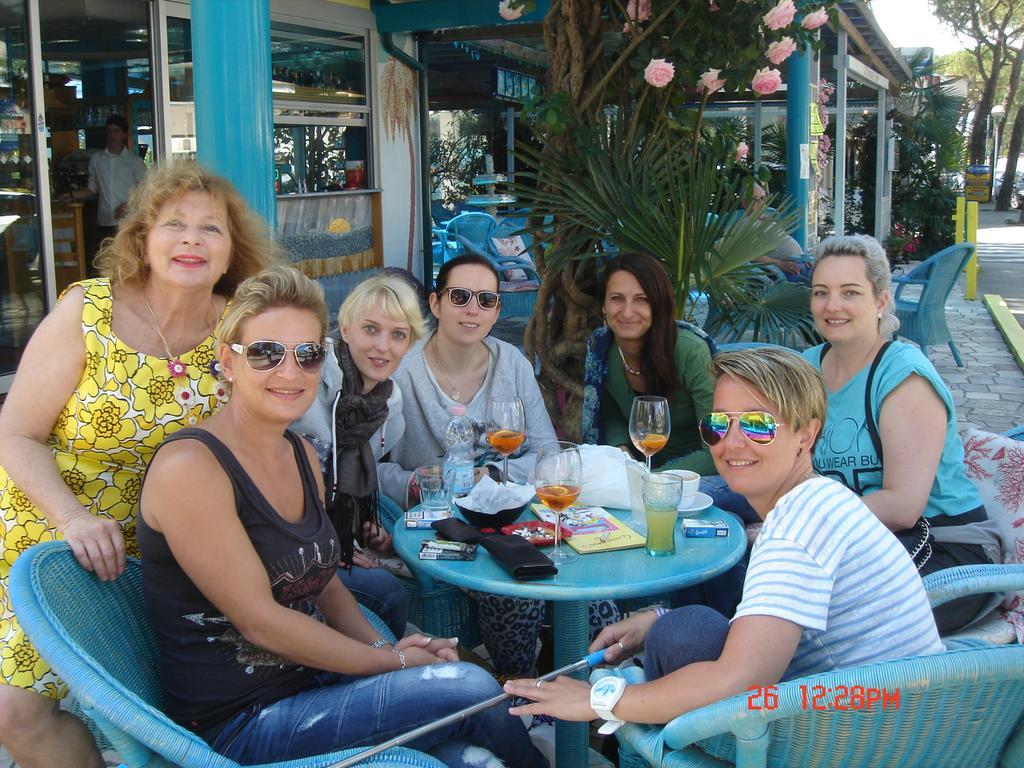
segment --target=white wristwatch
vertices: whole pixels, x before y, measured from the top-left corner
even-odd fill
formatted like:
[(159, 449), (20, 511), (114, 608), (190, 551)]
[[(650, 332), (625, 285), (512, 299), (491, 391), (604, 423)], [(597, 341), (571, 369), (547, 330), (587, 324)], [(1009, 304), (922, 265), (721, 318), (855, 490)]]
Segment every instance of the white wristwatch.
[(592, 687), (590, 693), (590, 706), (601, 718), (607, 721), (600, 728), (598, 732), (603, 735), (612, 734), (625, 722), (615, 717), (612, 711), (621, 698), (627, 685), (627, 681), (619, 677), (610, 676), (599, 679)]

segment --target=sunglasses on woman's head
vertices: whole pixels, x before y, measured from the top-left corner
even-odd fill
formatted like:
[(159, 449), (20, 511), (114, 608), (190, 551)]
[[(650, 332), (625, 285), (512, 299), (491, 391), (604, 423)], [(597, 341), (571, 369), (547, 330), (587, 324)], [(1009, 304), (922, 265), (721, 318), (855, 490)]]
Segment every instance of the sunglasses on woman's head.
[(743, 436), (757, 445), (770, 445), (777, 436), (777, 428), (784, 425), (777, 422), (772, 414), (762, 411), (749, 411), (747, 412), (711, 412), (700, 421), (699, 430), (702, 441), (709, 447), (714, 446), (726, 437), (732, 422), (736, 421)]
[(257, 372), (266, 372), (274, 369), (280, 365), (288, 352), (293, 352), (297, 364), (300, 369), (307, 372), (319, 371), (325, 360), (325, 347), (317, 342), (306, 342), (297, 344), (292, 347), (288, 347), (280, 342), (259, 340), (246, 345), (235, 343), (231, 344), (229, 348), (238, 353), (244, 355), (246, 362), (250, 369)]
[(471, 299), (475, 297), (480, 308), (484, 310), (494, 310), (498, 305), (500, 297), (497, 292), (485, 290), (481, 291), (473, 291), (469, 289), (453, 287), (443, 289), (442, 293), (447, 293), (450, 301), (453, 306), (462, 307), (468, 305)]

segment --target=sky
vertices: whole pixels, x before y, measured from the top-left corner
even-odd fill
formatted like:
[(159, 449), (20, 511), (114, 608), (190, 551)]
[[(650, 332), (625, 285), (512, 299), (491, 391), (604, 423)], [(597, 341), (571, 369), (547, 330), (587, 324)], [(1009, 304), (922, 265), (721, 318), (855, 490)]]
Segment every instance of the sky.
[(894, 47), (917, 47), (928, 46), (934, 48), (937, 56), (965, 49), (964, 43), (959, 42), (952, 32), (934, 17), (930, 3), (926, 0), (872, 0), (870, 6), (882, 30)]

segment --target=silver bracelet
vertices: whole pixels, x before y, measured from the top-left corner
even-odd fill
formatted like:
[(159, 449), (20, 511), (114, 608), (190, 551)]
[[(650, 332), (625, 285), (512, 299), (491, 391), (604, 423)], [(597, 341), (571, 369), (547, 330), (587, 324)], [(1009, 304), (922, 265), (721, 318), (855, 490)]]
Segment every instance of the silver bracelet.
[(382, 638), (379, 638), (371, 644), (371, 648), (378, 649), (384, 648), (386, 646), (393, 646), (393, 643)]
[(404, 652), (397, 648), (392, 648), (392, 652), (397, 656), (400, 664), (400, 669), (405, 670), (407, 666)]

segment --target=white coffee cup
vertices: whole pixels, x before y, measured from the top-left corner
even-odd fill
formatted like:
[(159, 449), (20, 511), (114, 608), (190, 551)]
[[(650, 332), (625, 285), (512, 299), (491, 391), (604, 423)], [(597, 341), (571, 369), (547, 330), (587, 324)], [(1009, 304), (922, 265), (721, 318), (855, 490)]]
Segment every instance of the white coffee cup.
[(701, 476), (696, 472), (688, 470), (666, 470), (666, 472), (680, 477), (682, 481), (682, 497), (680, 503), (680, 508), (685, 509), (692, 506), (699, 490)]

